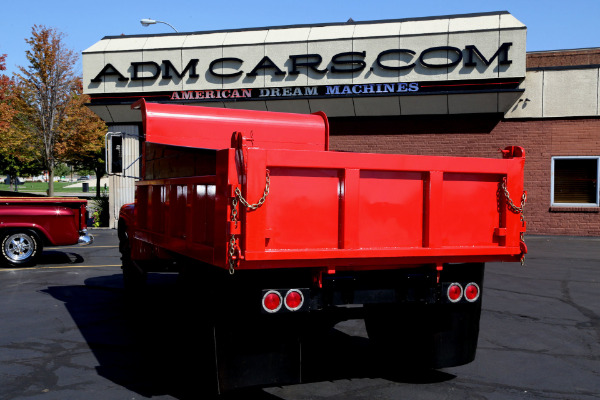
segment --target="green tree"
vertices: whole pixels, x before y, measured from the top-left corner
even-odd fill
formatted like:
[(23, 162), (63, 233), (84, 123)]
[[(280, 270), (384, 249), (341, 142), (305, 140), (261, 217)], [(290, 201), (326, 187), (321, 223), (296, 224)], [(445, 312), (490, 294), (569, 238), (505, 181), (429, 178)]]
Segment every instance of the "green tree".
[(78, 170), (94, 170), (96, 177), (96, 196), (100, 197), (100, 180), (104, 174), (104, 137), (107, 132), (107, 128), (104, 122), (85, 105), (89, 100), (89, 96), (82, 94), (83, 89), (80, 85), (72, 100), (73, 106), (68, 109), (64, 123), (61, 128), (61, 141), (58, 147), (58, 156), (63, 160), (73, 166)]
[(60, 163), (56, 165), (55, 169), (55, 173), (56, 175), (61, 177), (69, 175), (69, 174), (71, 171), (71, 169), (67, 165), (63, 163)]

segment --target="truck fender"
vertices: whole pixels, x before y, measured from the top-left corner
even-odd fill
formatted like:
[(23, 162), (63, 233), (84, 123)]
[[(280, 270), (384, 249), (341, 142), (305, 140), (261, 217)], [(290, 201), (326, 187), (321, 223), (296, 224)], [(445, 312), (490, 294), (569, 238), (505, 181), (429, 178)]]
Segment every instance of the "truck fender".
[(52, 237), (48, 231), (41, 225), (25, 223), (2, 223), (2, 229), (0, 232), (3, 236), (5, 230), (19, 229), (22, 230), (29, 230), (33, 231), (38, 235), (41, 240), (47, 244), (53, 245), (57, 244), (52, 239)]

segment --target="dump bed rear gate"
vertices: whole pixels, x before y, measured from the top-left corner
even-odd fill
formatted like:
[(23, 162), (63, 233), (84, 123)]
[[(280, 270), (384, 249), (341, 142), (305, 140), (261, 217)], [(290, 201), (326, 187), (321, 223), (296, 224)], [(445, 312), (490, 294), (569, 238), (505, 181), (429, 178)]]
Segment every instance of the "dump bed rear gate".
[[(240, 206), (242, 224), (240, 250), (245, 261), (240, 267), (267, 267), (266, 261), (305, 261), (318, 263), (328, 259), (328, 265), (362, 265), (388, 263), (416, 263), (454, 260), (458, 262), (493, 259), (513, 259), (521, 255), (520, 234), (524, 228), (519, 214), (506, 207), (503, 185), (519, 199), (523, 190), (522, 174), (524, 158), (519, 157), (494, 160), (473, 158), (439, 157), (249, 149), (245, 154), (247, 167), (242, 175), (242, 193), (250, 202), (263, 196), (268, 171), (270, 183), (268, 196), (263, 206), (253, 210)], [(236, 170), (229, 170), (230, 184), (237, 185), (240, 180)], [(228, 153), (230, 168), (234, 165), (234, 151)]]

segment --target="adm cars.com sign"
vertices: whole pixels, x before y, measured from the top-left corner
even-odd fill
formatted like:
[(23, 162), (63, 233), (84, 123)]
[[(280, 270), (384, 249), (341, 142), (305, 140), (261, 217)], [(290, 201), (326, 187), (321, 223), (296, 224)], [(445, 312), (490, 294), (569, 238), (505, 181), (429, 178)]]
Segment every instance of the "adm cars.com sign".
[[(337, 53), (326, 61), (321, 54), (292, 54), (282, 63), (278, 64), (267, 56), (252, 64), (239, 57), (222, 57), (211, 60), (203, 71), (199, 68), (200, 58), (191, 58), (183, 68), (178, 69), (173, 60), (149, 61), (131, 61), (125, 69), (120, 69), (107, 62), (90, 80), (91, 85), (109, 81), (125, 83), (140, 81), (157, 89), (169, 82), (186, 80), (186, 86), (193, 85), (201, 76), (208, 77), (214, 82), (224, 82), (223, 89), (208, 89), (200, 87), (189, 90), (172, 91), (168, 94), (163, 91), (152, 91), (153, 95), (176, 101), (203, 101), (247, 99), (252, 98), (288, 98), (395, 95), (414, 94), (418, 92), (435, 92), (464, 89), (442, 78), (437, 86), (434, 80), (424, 84), (416, 82), (377, 83), (377, 77), (386, 74), (406, 75), (417, 69), (424, 69), (442, 74), (454, 67), (469, 69), (507, 66), (511, 64), (511, 42), (503, 42), (495, 51), (485, 54), (474, 45), (467, 45), (462, 48), (447, 46), (430, 47), (419, 51), (414, 49), (404, 48), (389, 49), (376, 53), (373, 63), (367, 64), (367, 50)], [(373, 83), (338, 85), (323, 85), (258, 88), (240, 88), (235, 86), (240, 79), (251, 80), (260, 75), (272, 76), (280, 80), (306, 74), (315, 79), (324, 78), (341, 78), (357, 76), (366, 70), (372, 77)], [(481, 80), (471, 84), (462, 79), (463, 85), (471, 85), (470, 90), (480, 90), (489, 89), (490, 80)], [(520, 83), (514, 79), (493, 79), (493, 85), (505, 85), (509, 89)]]
[[(498, 65), (507, 65), (512, 63), (509, 56), (509, 50), (513, 43), (508, 42), (502, 44), (489, 59), (479, 51), (475, 45), (467, 45), (464, 50), (450, 46), (433, 47), (424, 50), (417, 56), (415, 51), (410, 49), (390, 49), (379, 53), (376, 59), (376, 66), (382, 70), (395, 71), (412, 70), (418, 64), (428, 68), (447, 68), (456, 66), (464, 60), (464, 67), (475, 67), (479, 61), (488, 66), (498, 57)], [(163, 60), (161, 65), (153, 61), (130, 62), (131, 72), (128, 78), (111, 64), (107, 64), (90, 82), (101, 83), (106, 76), (115, 76), (119, 81), (152, 80), (158, 79), (169, 80), (173, 79), (174, 75), (182, 80), (186, 75), (191, 79), (196, 79), (200, 77), (197, 70), (199, 59), (191, 59), (181, 72), (176, 69), (170, 60)], [(364, 70), (367, 66), (365, 61), (366, 51), (360, 52), (345, 52), (334, 55), (329, 63), (330, 67), (321, 67), (323, 60), (322, 56), (317, 54), (290, 55), (291, 66), (287, 74), (294, 75), (301, 74), (300, 67), (304, 67), (319, 74), (330, 74), (358, 73)], [(237, 77), (245, 73), (249, 77), (256, 77), (260, 71), (266, 72), (271, 71), (274, 75), (285, 76), (286, 73), (267, 56), (266, 56), (248, 72), (244, 72), (244, 60), (236, 57), (219, 58), (210, 62), (207, 72), (216, 77), (227, 78)], [(428, 61), (434, 56), (439, 61)], [(235, 69), (227, 73), (225, 69)], [(403, 57), (409, 61), (403, 62)], [(392, 64), (394, 57), (396, 62)]]

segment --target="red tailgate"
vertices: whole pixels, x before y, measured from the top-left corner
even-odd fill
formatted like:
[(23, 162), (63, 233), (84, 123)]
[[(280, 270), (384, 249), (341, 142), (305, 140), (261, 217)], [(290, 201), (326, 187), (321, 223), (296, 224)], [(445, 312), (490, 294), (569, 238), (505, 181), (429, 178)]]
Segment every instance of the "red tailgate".
[[(241, 210), (241, 268), (289, 267), (297, 265), (358, 265), (445, 262), (468, 262), (498, 260), (518, 260), (521, 256), (520, 234), (524, 229), (519, 213), (511, 211), (507, 206), (502, 186), (505, 181), (514, 202), (519, 204), (523, 188), (524, 159), (522, 150), (504, 159), (493, 159), (344, 153), (247, 149), (246, 185), (240, 185), (244, 195), (252, 204), (264, 194), (267, 170), (269, 174), (269, 193), (264, 204), (257, 210)], [(235, 166), (233, 151), (230, 166)]]

